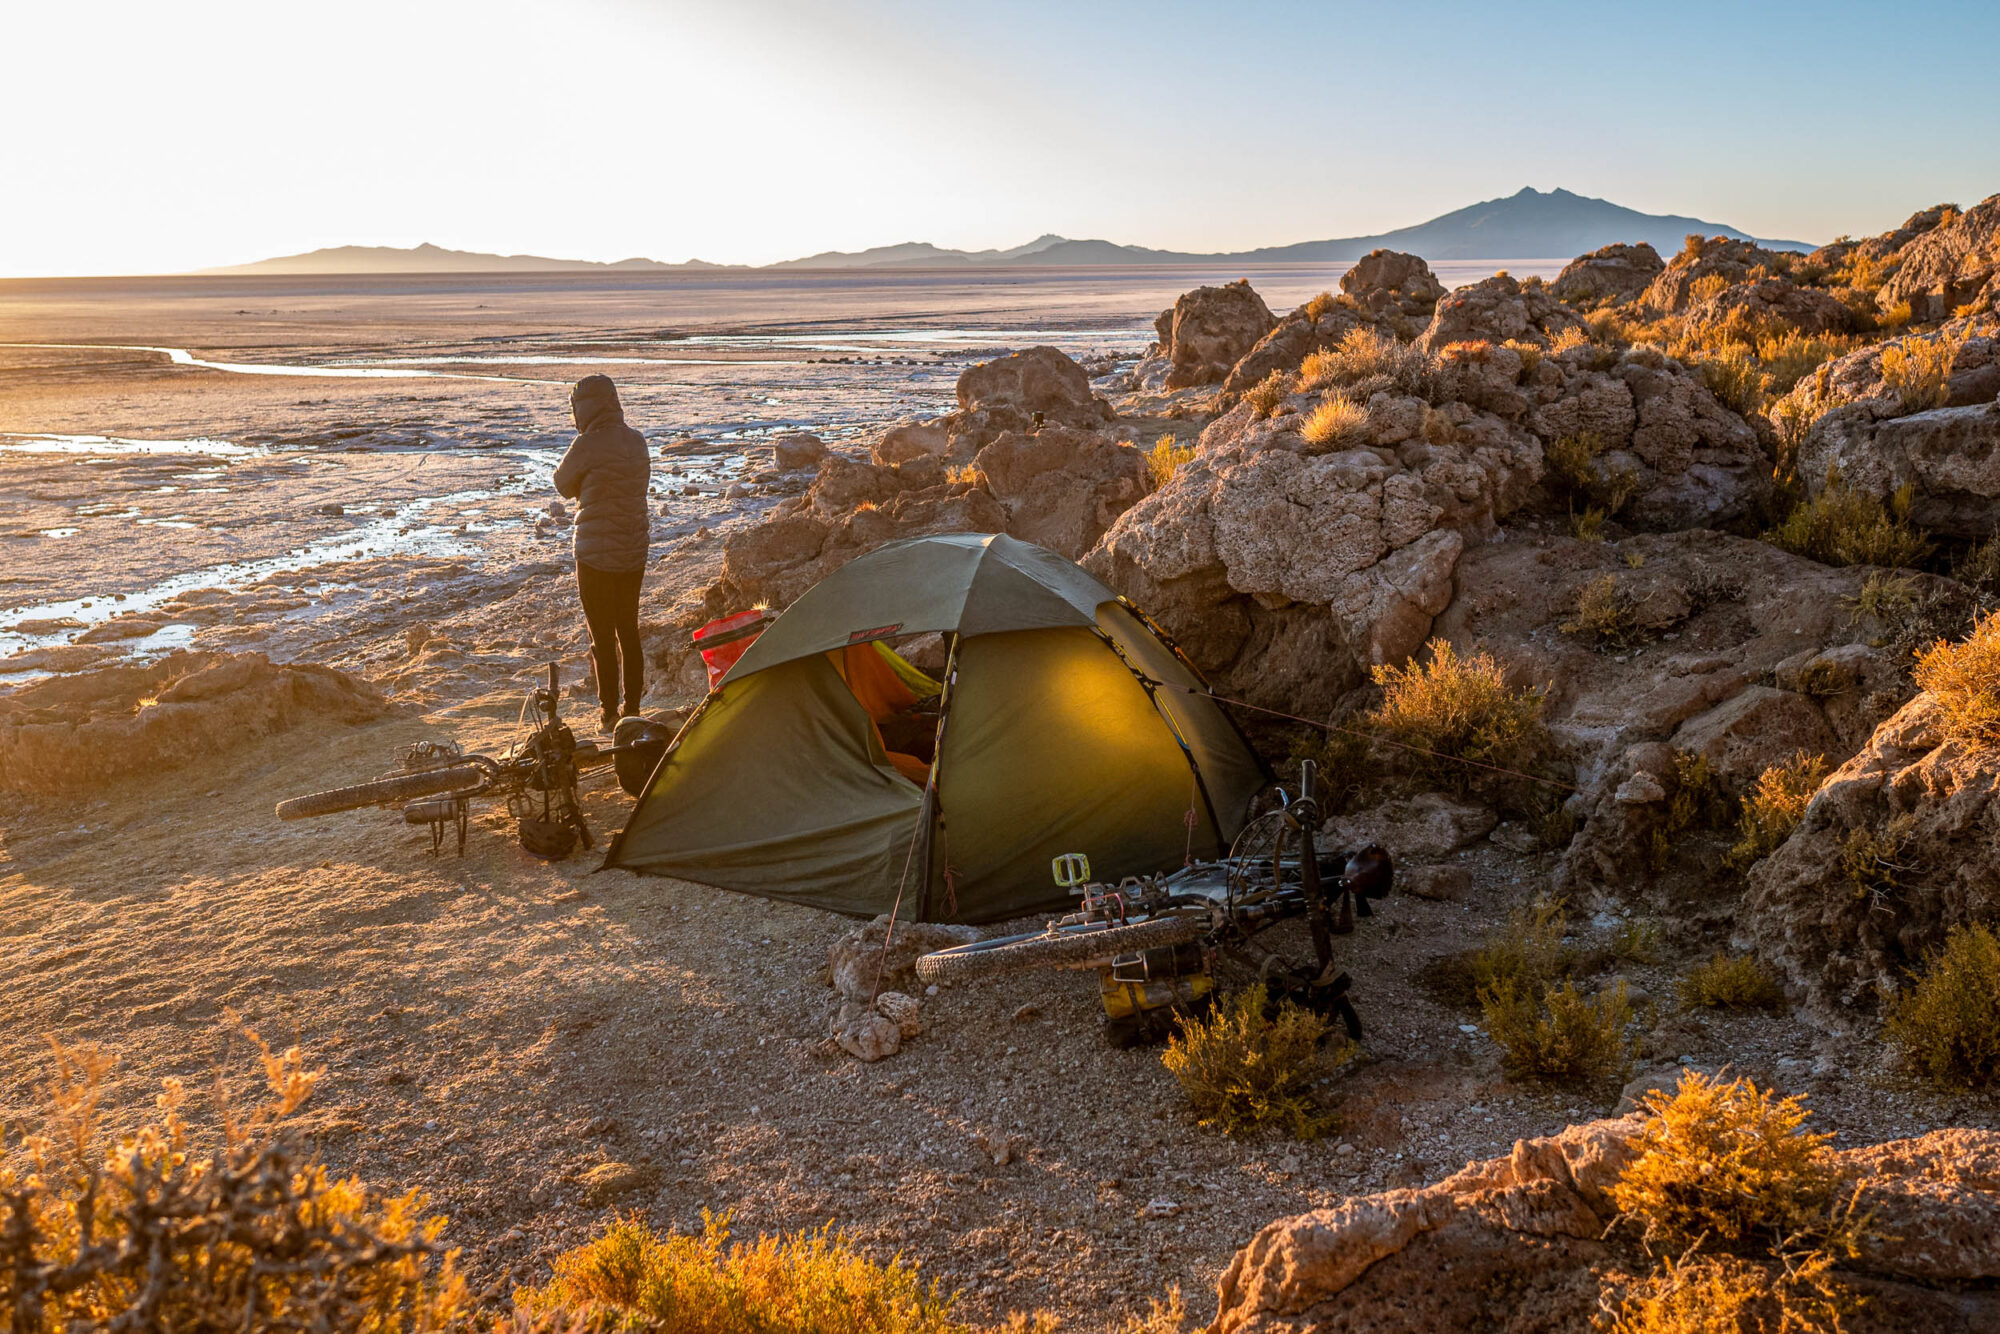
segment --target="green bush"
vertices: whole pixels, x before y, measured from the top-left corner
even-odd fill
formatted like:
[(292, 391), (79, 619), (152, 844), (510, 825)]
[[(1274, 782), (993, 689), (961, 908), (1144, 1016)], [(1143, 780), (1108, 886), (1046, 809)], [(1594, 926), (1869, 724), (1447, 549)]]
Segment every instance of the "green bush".
[(1909, 1066), (1940, 1086), (1971, 1089), (1989, 1087), (2000, 1081), (2000, 941), (1987, 926), (1977, 924), (1952, 928), (1944, 948), (1913, 987), (1892, 1005), (1886, 1032)]

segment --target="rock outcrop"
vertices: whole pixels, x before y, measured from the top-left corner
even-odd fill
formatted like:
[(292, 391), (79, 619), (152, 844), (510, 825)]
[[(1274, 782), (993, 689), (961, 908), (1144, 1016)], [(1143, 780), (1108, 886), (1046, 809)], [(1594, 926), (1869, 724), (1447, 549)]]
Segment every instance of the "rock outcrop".
[[(1634, 1152), (1629, 1145), (1644, 1121), (1637, 1115), (1569, 1127), (1557, 1136), (1517, 1142), (1510, 1156), (1468, 1164), (1464, 1171), (1428, 1187), (1347, 1198), (1330, 1207), (1271, 1223), (1236, 1255), (1218, 1285), (1219, 1310), (1208, 1334), (1316, 1334), (1364, 1330), (1372, 1334), (1425, 1334), (1445, 1330), (1505, 1330), (1512, 1334), (1573, 1334), (1598, 1327), (1599, 1299), (1647, 1265), (1625, 1230), (1609, 1231), (1617, 1215), (1608, 1193)], [(1843, 1265), (1844, 1274), (1865, 1283), (1872, 1299), (1845, 1327), (1855, 1333), (1913, 1328), (1967, 1334), (2000, 1317), (2000, 1302), (1989, 1291), (1961, 1296), (1954, 1287), (1988, 1285), (2000, 1269), (2000, 1133), (1953, 1129), (1833, 1155), (1837, 1171), (1852, 1181), (1879, 1227)]]
[(1843, 486), (1887, 500), (1906, 485), (1911, 488), (1910, 520), (1927, 531), (1966, 541), (1985, 541), (2000, 531), (2000, 400), (1982, 404), (1941, 408), (1878, 419), (1872, 406), (1859, 405), (1830, 412), (1814, 423), (1798, 453), (1799, 473), (1811, 493), (1817, 494), (1835, 469)]
[[(1742, 793), (1768, 767), (1803, 747), (1838, 764), (1915, 691), (1889, 652), (1869, 646), (1884, 627), (1851, 612), (1866, 571), (1829, 568), (1757, 541), (1692, 531), (1635, 536), (1616, 543), (1587, 543), (1568, 538), (1513, 538), (1473, 546), (1457, 564), (1454, 597), (1431, 629), (1463, 650), (1489, 649), (1519, 686), (1545, 689), (1544, 721), (1574, 773), (1571, 811), (1583, 824), (1556, 867), (1556, 885), (1584, 902), (1607, 895), (1643, 898), (1684, 882), (1662, 877), (1653, 835), (1669, 828), (1681, 754), (1706, 758), (1726, 793)], [(1685, 830), (1671, 835), (1675, 876), (1716, 874), (1731, 836), (1715, 831), (1706, 843)], [(1594, 585), (1608, 586), (1615, 638), (1595, 636), (1576, 616), (1583, 592)]]
[(1857, 317), (1847, 305), (1826, 290), (1798, 285), (1782, 275), (1738, 282), (1688, 307), (1684, 319), (1689, 330), (1739, 331), (1749, 336), (1796, 332), (1810, 335), (1850, 333), (1857, 327)]
[(1154, 323), (1161, 349), (1171, 365), (1165, 387), (1172, 389), (1223, 382), (1232, 367), (1278, 323), (1262, 299), (1244, 279), (1217, 287), (1201, 287), (1181, 295)]
[(1899, 991), (1912, 971), (1941, 946), (1951, 925), (1972, 921), (2000, 922), (2000, 754), (1945, 739), (1934, 699), (1920, 694), (1879, 727), (1865, 747), (1825, 779), (1789, 840), (1750, 871), (1750, 889), (1738, 920), (1738, 939), (1778, 968), (1825, 1022), (1841, 1025)]
[(1571, 260), (1550, 286), (1551, 294), (1566, 302), (1587, 307), (1605, 304), (1623, 304), (1636, 300), (1665, 268), (1665, 263), (1650, 244), (1642, 242), (1637, 244), (1612, 244)]
[(1162, 620), (1203, 668), (1258, 700), (1302, 704), (1298, 690), (1322, 703), (1356, 683), (1366, 664), (1401, 661), (1422, 644), (1433, 617), (1451, 598), (1451, 571), (1466, 543), (1493, 532), (1498, 518), (1525, 501), (1541, 473), (1540, 442), (1519, 427), (1462, 404), (1440, 415), (1419, 398), (1383, 391), (1369, 401), (1368, 445), (1321, 452), (1300, 434), (1309, 399), (1297, 395), (1280, 414), (1261, 420), (1242, 404), (1205, 429), (1194, 459), (1117, 521), (1085, 564)]
[(1366, 255), (1341, 277), (1340, 290), (1374, 316), (1398, 315), (1417, 321), (1429, 319), (1447, 292), (1425, 261), (1417, 255), (1377, 248)]
[(1276, 372), (1295, 372), (1311, 353), (1338, 345), (1347, 334), (1358, 328), (1381, 328), (1383, 323), (1352, 298), (1323, 300), (1317, 297), (1289, 314), (1236, 363), (1224, 380), (1220, 395), (1231, 401)]
[(909, 422), (905, 421), (885, 430), (870, 450), (871, 461), (879, 465), (893, 466), (926, 456), (943, 456), (949, 447), (949, 438), (945, 427), (940, 422)]
[(1513, 340), (1546, 345), (1565, 329), (1583, 329), (1583, 320), (1538, 282), (1523, 285), (1504, 272), (1455, 290), (1438, 303), (1432, 322), (1416, 342), (1425, 351), (1436, 352), (1453, 343), (1480, 341), (1498, 343)]
[(1786, 272), (1795, 257), (1760, 247), (1751, 242), (1720, 237), (1706, 238), (1690, 236), (1684, 249), (1675, 255), (1641, 295), (1641, 303), (1661, 314), (1682, 314), (1703, 298), (1697, 287), (1707, 288), (1718, 275), (1726, 286)]
[(1115, 520), (1146, 494), (1148, 476), (1145, 457), (1138, 449), (1101, 434), (1057, 426), (1033, 434), (1008, 432), (980, 450), (976, 462), (988, 489), (1006, 510), (1006, 532), (1078, 560), (1093, 547)]
[(389, 706), (372, 688), (340, 671), (309, 664), (274, 664), (258, 653), (177, 652), (148, 665), (112, 667), (31, 683), (0, 699), (0, 790), (28, 793), (69, 793), (132, 774), (161, 772), (210, 761), (250, 741), (299, 727), (355, 724), (382, 716)]
[(1885, 310), (1906, 301), (1918, 321), (1940, 321), (1951, 317), (1967, 304), (1982, 306), (1989, 314), (2000, 313), (2000, 195), (1994, 195), (1949, 221), (1934, 226), (1901, 248), (1898, 268), (1878, 292), (1878, 302)]

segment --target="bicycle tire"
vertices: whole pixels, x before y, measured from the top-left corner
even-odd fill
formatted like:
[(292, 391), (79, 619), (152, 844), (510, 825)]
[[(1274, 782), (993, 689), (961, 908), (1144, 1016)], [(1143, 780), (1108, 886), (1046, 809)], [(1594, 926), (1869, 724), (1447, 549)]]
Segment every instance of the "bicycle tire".
[(916, 962), (916, 973), (926, 982), (956, 981), (1042, 968), (1087, 967), (1127, 953), (1182, 944), (1200, 937), (1203, 925), (1191, 916), (1174, 915), (1121, 924), (1081, 923), (1044, 932), (981, 941), (920, 956)]
[(440, 795), (473, 787), (483, 781), (483, 771), (476, 767), (458, 766), (385, 778), (362, 784), (304, 795), (278, 802), (274, 811), (281, 820), (296, 820), (396, 802)]

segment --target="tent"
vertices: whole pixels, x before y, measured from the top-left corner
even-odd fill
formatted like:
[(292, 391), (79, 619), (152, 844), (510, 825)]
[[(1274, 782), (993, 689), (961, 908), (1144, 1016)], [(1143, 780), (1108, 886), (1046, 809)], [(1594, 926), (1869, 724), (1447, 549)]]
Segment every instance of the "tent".
[[(888, 911), (901, 890), (906, 917), (984, 923), (1067, 903), (1050, 876), (1053, 856), (1084, 852), (1098, 881), (1167, 869), (1226, 850), (1270, 773), (1214, 700), (1160, 683), (1205, 689), (1198, 673), (1136, 608), (1063, 556), (1004, 535), (967, 533), (898, 541), (851, 561), (813, 587), (766, 627), (709, 693), (655, 769), (604, 865), (672, 876), (865, 917)], [(887, 648), (890, 640), (943, 631), (951, 647), (943, 681), (934, 683)]]

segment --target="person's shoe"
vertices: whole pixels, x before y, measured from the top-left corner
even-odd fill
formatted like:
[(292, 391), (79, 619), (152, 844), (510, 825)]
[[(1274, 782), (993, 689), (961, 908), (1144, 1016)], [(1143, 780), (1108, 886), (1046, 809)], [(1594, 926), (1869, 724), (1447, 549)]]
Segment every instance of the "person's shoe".
[(615, 732), (620, 715), (615, 710), (607, 709), (602, 712), (602, 732), (608, 736)]

